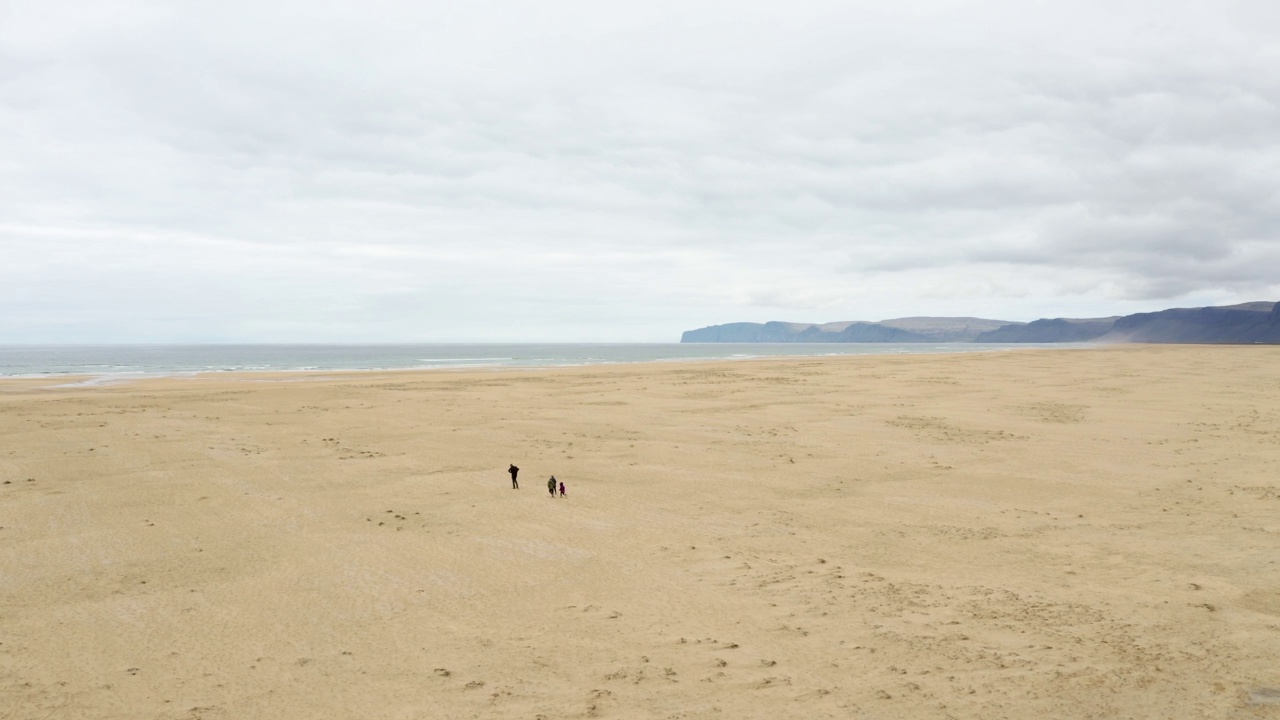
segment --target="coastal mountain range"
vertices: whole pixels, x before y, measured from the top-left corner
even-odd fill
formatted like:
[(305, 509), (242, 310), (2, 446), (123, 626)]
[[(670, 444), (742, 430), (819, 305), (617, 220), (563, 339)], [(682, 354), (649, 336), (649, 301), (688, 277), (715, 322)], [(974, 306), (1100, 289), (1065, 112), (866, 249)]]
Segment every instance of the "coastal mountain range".
[(848, 321), (817, 324), (786, 322), (751, 323), (744, 322), (710, 326), (683, 332), (681, 343), (746, 343), (761, 342), (784, 343), (911, 343), (920, 342), (1033, 343), (1094, 342), (1117, 343), (1165, 343), (1280, 344), (1280, 302), (1261, 301), (1229, 306), (1167, 309), (1162, 311), (1101, 318), (1064, 318), (1042, 319), (1027, 323), (967, 317), (913, 317), (876, 321)]

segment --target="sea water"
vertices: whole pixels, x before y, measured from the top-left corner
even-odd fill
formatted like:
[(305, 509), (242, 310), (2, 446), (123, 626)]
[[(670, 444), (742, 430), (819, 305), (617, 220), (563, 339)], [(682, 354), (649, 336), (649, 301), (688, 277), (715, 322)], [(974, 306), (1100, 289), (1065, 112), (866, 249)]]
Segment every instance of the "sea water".
[(347, 345), (266, 344), (254, 345), (88, 345), (0, 346), (0, 377), (86, 376), (99, 380), (190, 375), (199, 373), (242, 372), (416, 370), (555, 367), (627, 363), (726, 360), (792, 356), (807, 357), (880, 354), (950, 353), (1052, 347), (1064, 345), (935, 343), (820, 343), (596, 344), (575, 343), (569, 344), (415, 344)]

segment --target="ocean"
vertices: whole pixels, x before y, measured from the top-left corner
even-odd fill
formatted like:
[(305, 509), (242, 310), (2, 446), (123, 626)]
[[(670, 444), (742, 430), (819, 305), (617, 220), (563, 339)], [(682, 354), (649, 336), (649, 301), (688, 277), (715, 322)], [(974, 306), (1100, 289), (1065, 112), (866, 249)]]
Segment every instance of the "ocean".
[(982, 352), (1064, 345), (929, 343), (816, 344), (782, 343), (647, 344), (637, 343), (600, 344), (506, 344), (264, 345), (88, 345), (0, 346), (0, 377), (82, 377), (89, 383), (137, 378), (193, 375), (203, 373), (244, 372), (415, 370), (560, 367), (604, 364), (723, 360), (792, 356), (809, 357), (854, 355)]

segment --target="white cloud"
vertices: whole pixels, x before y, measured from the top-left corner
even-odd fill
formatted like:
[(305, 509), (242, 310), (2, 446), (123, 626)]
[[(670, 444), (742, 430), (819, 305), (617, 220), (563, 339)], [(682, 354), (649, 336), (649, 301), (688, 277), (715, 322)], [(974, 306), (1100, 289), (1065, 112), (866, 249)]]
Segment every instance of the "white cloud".
[(1107, 315), (1184, 304), (1278, 298), (1272, 269), (1280, 258), (1280, 49), (1280, 11), (1271, 3), (934, 2), (644, 3), (621, 7), (589, 2), (367, 3), (36, 3), (23, 0), (0, 9), (0, 303), (0, 342), (139, 340), (675, 340), (681, 330), (717, 322), (775, 319), (822, 321), (941, 313), (1029, 320), (1042, 315)]

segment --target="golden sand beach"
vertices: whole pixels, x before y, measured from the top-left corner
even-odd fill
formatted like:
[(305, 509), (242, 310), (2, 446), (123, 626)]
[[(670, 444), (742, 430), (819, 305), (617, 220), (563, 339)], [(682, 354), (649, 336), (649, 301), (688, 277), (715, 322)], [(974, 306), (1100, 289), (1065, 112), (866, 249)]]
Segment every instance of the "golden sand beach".
[[(1280, 718), (1280, 347), (1125, 346), (1099, 349), (793, 359), (507, 371), (208, 376), (82, 388), (29, 379), (0, 382), (0, 719), (485, 718)], [(552, 473), (566, 484), (567, 498), (549, 498), (545, 482)], [(521, 490), (511, 490), (508, 464), (520, 465)]]

